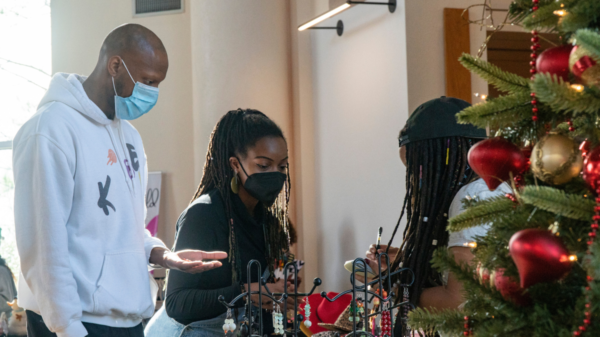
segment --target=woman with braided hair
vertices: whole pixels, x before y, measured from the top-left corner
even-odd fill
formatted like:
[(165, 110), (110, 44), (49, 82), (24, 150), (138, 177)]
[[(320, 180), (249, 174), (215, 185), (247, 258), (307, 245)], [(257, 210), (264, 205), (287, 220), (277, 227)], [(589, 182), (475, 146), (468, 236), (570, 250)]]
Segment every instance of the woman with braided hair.
[[(199, 248), (229, 252), (229, 260), (224, 260), (221, 268), (195, 275), (172, 271), (168, 276), (165, 305), (168, 318), (162, 311), (146, 330), (147, 336), (181, 336), (206, 336), (223, 336), (223, 324), (227, 317), (226, 308), (218, 299), (222, 295), (228, 303), (247, 290), (258, 291), (261, 276), (272, 280), (268, 285), (270, 292), (283, 292), (286, 281), (289, 291), (295, 291), (291, 282), (284, 280), (274, 281), (272, 277), (276, 263), (286, 258), (293, 236), (288, 218), (288, 204), (290, 192), (287, 143), (280, 128), (260, 111), (239, 109), (226, 113), (216, 125), (211, 135), (202, 179), (190, 204), (178, 220), (174, 251)], [(239, 332), (242, 318), (251, 314), (244, 312), (243, 301), (239, 301), (232, 316)], [(251, 274), (251, 284), (247, 283), (247, 265), (250, 260), (258, 260), (262, 268), (259, 274), (254, 265)], [(272, 315), (263, 312), (263, 328), (266, 334), (273, 332)], [(273, 308), (269, 298), (263, 297), (263, 308)], [(256, 304), (259, 295), (253, 295), (252, 299)]]
[[(477, 142), (486, 137), (486, 131), (473, 126), (458, 124), (454, 116), (471, 104), (459, 99), (442, 97), (425, 103), (415, 110), (408, 120), (399, 137), (400, 157), (407, 168), (406, 177), (406, 193), (401, 214), (389, 244), (381, 246), (378, 253), (387, 252), (393, 261), (390, 266), (391, 270), (396, 270), (400, 267), (409, 268), (414, 272), (415, 279), (407, 294), (398, 294), (400, 301), (409, 301), (415, 306), (441, 309), (458, 307), (463, 301), (463, 285), (451, 274), (442, 275), (431, 266), (432, 253), (439, 247), (447, 246), (458, 263), (471, 263), (473, 255), (467, 245), (476, 236), (483, 236), (487, 231), (487, 225), (448, 234), (446, 230), (448, 219), (463, 211), (462, 200), (469, 197), (483, 199), (505, 194), (511, 190), (505, 183), (492, 192), (468, 165), (467, 157), (469, 149)], [(400, 248), (391, 247), (391, 243), (405, 213), (408, 218)], [(375, 246), (371, 246), (367, 254), (367, 262), (375, 271), (378, 267)], [(402, 324), (396, 324), (394, 336), (402, 336)], [(402, 275), (399, 282), (406, 284), (410, 282), (408, 275)]]

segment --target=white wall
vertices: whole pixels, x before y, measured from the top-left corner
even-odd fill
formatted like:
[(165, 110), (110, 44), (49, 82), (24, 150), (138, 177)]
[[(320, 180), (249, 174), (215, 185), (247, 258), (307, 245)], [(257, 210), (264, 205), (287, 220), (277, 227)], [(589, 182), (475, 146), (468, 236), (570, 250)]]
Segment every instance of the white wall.
[[(316, 197), (318, 210), (318, 235), (312, 239), (318, 243), (318, 274), (323, 280), (323, 290), (339, 291), (349, 287), (349, 273), (343, 269), (344, 261), (363, 256), (369, 245), (375, 243), (378, 226), (384, 227), (383, 240), (388, 241), (398, 217), (404, 194), (404, 169), (398, 157), (397, 135), (408, 115), (405, 24), (405, 6), (400, 2), (394, 14), (390, 14), (385, 6), (356, 6), (321, 25), (333, 25), (340, 18), (346, 27), (343, 36), (339, 37), (332, 31), (299, 32), (312, 35), (313, 89), (315, 124)], [(311, 17), (299, 19), (307, 21)], [(315, 10), (325, 11), (320, 7)]]
[(315, 120), (313, 96), (312, 53), (310, 34), (296, 32), (297, 28), (304, 18), (313, 16), (315, 12), (315, 0), (291, 0), (290, 5), (290, 32), (292, 71), (291, 75), (292, 85), (294, 149), (294, 159), (292, 163), (293, 194), (294, 198), (296, 228), (299, 234), (297, 249), (297, 256), (306, 262), (305, 266), (301, 273), (305, 281), (302, 286), (306, 292), (312, 286), (311, 281), (319, 275), (319, 268), (318, 241), (319, 225), (317, 217), (315, 151)]
[(249, 2), (229, 1), (196, 1), (191, 8), (192, 22), (192, 46), (194, 118), (194, 135), (196, 166), (195, 177), (198, 182), (201, 177), (210, 133), (220, 117), (228, 111), (240, 108), (251, 108), (259, 110), (266, 114), (282, 127), (286, 136), (290, 139), (289, 144), (293, 145), (291, 130), (291, 96), (289, 36), (289, 4), (284, 1), (261, 0)]

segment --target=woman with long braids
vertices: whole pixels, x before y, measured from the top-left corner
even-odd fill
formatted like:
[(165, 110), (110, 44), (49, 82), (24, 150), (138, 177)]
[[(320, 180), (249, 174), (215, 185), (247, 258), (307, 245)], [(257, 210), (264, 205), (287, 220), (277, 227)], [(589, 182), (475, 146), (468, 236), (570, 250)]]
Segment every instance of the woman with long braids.
[[(401, 214), (389, 244), (380, 247), (379, 253), (387, 251), (392, 261), (390, 268), (395, 271), (398, 267), (410, 268), (414, 273), (415, 279), (407, 294), (398, 293), (399, 301), (409, 301), (415, 306), (441, 309), (458, 307), (463, 302), (462, 285), (451, 273), (444, 275), (433, 269), (430, 263), (434, 250), (446, 245), (458, 263), (470, 263), (474, 257), (467, 244), (473, 241), (475, 236), (483, 236), (487, 231), (487, 225), (448, 234), (446, 230), (448, 219), (463, 211), (462, 200), (469, 197), (474, 198), (485, 199), (510, 192), (509, 186), (505, 183), (493, 192), (489, 190), (483, 180), (476, 175), (468, 165), (467, 157), (469, 149), (480, 140), (486, 138), (486, 131), (470, 125), (461, 125), (456, 122), (455, 114), (471, 105), (459, 99), (442, 97), (425, 103), (415, 110), (408, 120), (399, 137), (400, 155), (402, 161), (407, 168), (406, 177), (406, 193)], [(390, 247), (404, 213), (408, 218), (400, 248)], [(367, 254), (367, 262), (375, 271), (378, 266), (375, 247), (371, 246)], [(403, 336), (402, 324), (396, 324), (394, 336)], [(400, 282), (406, 284), (410, 278), (406, 275), (400, 278)]]
[[(173, 336), (223, 336), (223, 327), (227, 314), (226, 307), (217, 300), (221, 295), (229, 302), (247, 290), (258, 291), (258, 283), (262, 275), (272, 279), (275, 263), (284, 259), (290, 245), (290, 225), (288, 219), (288, 206), (290, 187), (287, 144), (281, 129), (260, 111), (239, 109), (226, 113), (217, 124), (212, 132), (201, 182), (189, 205), (178, 220), (174, 251), (189, 249), (199, 249), (229, 252), (229, 260), (224, 260), (221, 268), (195, 275), (172, 271), (168, 275), (165, 305), (169, 320), (162, 311), (147, 328), (146, 335), (166, 337)], [(244, 316), (248, 317), (251, 313), (244, 312), (243, 301), (239, 301), (240, 307), (232, 311), (238, 332)], [(294, 291), (292, 284), (285, 279), (267, 284), (271, 292), (283, 292), (285, 283), (288, 282), (288, 291)], [(251, 284), (247, 283), (247, 265), (250, 260), (258, 260), (262, 268), (260, 273), (253, 267), (251, 274)], [(263, 329), (266, 334), (273, 332), (272, 315), (263, 312)], [(270, 299), (263, 297), (263, 307), (271, 308)], [(258, 296), (253, 294), (252, 300), (256, 303)]]

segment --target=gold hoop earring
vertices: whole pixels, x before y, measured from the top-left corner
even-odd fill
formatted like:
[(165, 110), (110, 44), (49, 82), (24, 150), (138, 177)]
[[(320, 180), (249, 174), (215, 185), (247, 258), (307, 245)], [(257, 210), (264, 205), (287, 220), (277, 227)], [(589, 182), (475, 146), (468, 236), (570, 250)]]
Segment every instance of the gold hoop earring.
[(231, 189), (234, 194), (238, 194), (239, 192), (239, 184), (238, 177), (237, 173), (234, 172), (234, 176), (231, 180), (230, 186), (231, 184)]

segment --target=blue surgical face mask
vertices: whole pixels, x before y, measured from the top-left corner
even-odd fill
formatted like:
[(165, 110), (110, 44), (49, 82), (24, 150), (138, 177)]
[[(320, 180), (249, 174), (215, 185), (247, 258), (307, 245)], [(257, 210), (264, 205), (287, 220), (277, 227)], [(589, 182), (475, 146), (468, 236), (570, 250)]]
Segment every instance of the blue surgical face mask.
[(122, 97), (118, 96), (114, 82), (114, 77), (112, 78), (113, 84), (113, 88), (115, 92), (115, 113), (118, 118), (126, 120), (133, 120), (138, 118), (150, 111), (155, 105), (158, 99), (159, 89), (139, 82), (136, 82), (131, 75), (124, 61), (121, 59), (125, 68), (135, 85), (131, 96), (127, 97)]

